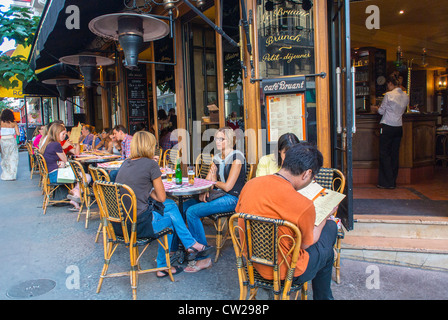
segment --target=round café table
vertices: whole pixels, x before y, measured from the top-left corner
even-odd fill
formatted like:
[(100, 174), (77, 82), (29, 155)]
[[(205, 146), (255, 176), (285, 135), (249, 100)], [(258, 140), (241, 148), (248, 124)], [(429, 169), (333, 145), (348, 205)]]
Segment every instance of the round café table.
[(82, 164), (88, 165), (89, 164), (100, 163), (109, 162), (122, 157), (118, 155), (103, 155), (85, 154), (81, 154), (79, 155), (74, 157), (74, 160), (78, 161)]
[[(189, 185), (187, 176), (182, 179), (182, 185), (177, 185), (173, 176), (173, 180), (169, 182), (165, 179), (162, 180), (167, 195), (178, 199), (178, 207), (184, 221), (187, 221), (183, 211), (183, 203), (184, 199), (199, 194), (209, 191), (213, 188), (215, 182), (199, 178), (195, 178), (194, 185)], [(176, 254), (172, 259), (177, 260), (179, 264), (182, 264), (186, 261), (185, 257), (186, 253), (180, 240), (179, 243), (179, 249)], [(173, 236), (177, 236), (176, 234)]]
[(215, 183), (211, 181), (199, 178), (195, 178), (194, 185), (189, 185), (187, 177), (183, 177), (182, 185), (177, 185), (175, 182), (174, 176), (173, 179), (170, 183), (165, 179), (162, 180), (164, 185), (165, 191), (168, 196), (176, 197), (178, 200), (178, 206), (184, 220), (186, 220), (183, 211), (183, 202), (184, 198), (188, 198), (192, 196), (210, 191), (213, 187)]

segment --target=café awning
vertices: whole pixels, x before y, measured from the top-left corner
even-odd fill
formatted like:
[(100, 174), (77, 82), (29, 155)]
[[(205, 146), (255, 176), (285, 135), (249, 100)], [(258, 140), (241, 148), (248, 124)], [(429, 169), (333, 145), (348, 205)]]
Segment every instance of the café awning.
[[(123, 1), (77, 0), (47, 1), (33, 42), (29, 62), (31, 67), (36, 70), (53, 65), (59, 62), (59, 58), (69, 55), (77, 54), (81, 52), (85, 52), (89, 48), (96, 37), (89, 29), (88, 25), (91, 20), (96, 17), (104, 14), (117, 12), (123, 9)], [(77, 28), (76, 19), (79, 19), (79, 28)]]
[(48, 67), (36, 71), (37, 80), (33, 80), (28, 83), (25, 83), (24, 86), (23, 93), (27, 95), (50, 96), (60, 96), (55, 86), (42, 83), (43, 80), (59, 78), (63, 77), (75, 79), (80, 79), (80, 74), (76, 69), (71, 66), (66, 65), (62, 63), (58, 63)]

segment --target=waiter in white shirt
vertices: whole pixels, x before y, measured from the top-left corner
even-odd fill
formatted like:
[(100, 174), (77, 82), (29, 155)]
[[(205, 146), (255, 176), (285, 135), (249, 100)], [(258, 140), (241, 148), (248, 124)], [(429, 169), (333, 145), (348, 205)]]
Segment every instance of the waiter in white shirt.
[(382, 115), (380, 135), (379, 173), (377, 188), (394, 189), (396, 186), (396, 180), (398, 175), (399, 161), (399, 150), (401, 139), (403, 134), (402, 127), (402, 116), (409, 102), (409, 98), (407, 94), (403, 92), (400, 86), (400, 82), (396, 74), (392, 74), (387, 81), (388, 92), (386, 93), (381, 105), (378, 109), (378, 113)]

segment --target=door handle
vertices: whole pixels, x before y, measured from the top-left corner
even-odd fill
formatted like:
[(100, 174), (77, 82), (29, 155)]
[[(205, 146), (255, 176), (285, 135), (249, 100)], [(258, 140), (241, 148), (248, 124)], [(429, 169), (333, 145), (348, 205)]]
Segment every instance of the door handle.
[(340, 67), (336, 67), (336, 96), (337, 102), (336, 100), (337, 116), (337, 133), (340, 134), (342, 133), (342, 118), (341, 93), (342, 88), (341, 87), (341, 77), (342, 71)]
[(351, 68), (351, 72), (352, 80), (351, 78), (352, 88), (352, 129), (352, 133), (356, 133), (356, 117), (355, 90), (355, 80), (356, 70), (354, 66), (352, 66)]

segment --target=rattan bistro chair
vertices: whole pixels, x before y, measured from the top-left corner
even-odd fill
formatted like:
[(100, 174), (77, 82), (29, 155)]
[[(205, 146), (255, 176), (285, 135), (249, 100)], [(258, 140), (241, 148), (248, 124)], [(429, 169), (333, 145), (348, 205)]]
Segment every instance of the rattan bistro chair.
[[(319, 172), (315, 177), (316, 182), (320, 184), (323, 187), (327, 189), (342, 193), (344, 192), (345, 184), (345, 177), (343, 173), (339, 170), (334, 168), (321, 168)], [(345, 233), (341, 226), (338, 230), (337, 240), (335, 246), (337, 253), (334, 264), (336, 276), (335, 279), (338, 284), (340, 283), (340, 265), (341, 247), (342, 239), (344, 239)], [(336, 217), (337, 211), (334, 216)]]
[[(217, 262), (219, 257), (220, 252), (225, 243), (229, 238), (229, 227), (224, 234), (224, 230), (228, 225), (229, 219), (235, 212), (231, 210), (230, 212), (226, 212), (213, 214), (206, 217), (212, 220), (216, 231), (216, 253), (214, 262)], [(252, 178), (254, 170), (254, 166), (254, 164), (246, 165), (246, 182)]]
[[(296, 293), (295, 299), (297, 299), (300, 292), (302, 292), (302, 298), (306, 297), (303, 293), (303, 284), (292, 284), (294, 272), (300, 252), (301, 242), (301, 234), (297, 226), (287, 221), (279, 219), (273, 219), (241, 213), (236, 213), (229, 219), (230, 231), (236, 256), (237, 270), (240, 289), (240, 300), (255, 300), (257, 294), (258, 288), (262, 288), (272, 291), (275, 300), (289, 300), (291, 293)], [(272, 280), (265, 279), (256, 270), (254, 263), (261, 264), (272, 268)], [(290, 243), (291, 249), (285, 254), (281, 249), (285, 242)], [(286, 276), (283, 281), (280, 277), (280, 269), (286, 267)], [(280, 228), (288, 228), (292, 234), (280, 233)], [(243, 224), (238, 224), (238, 219), (242, 219)]]
[(168, 149), (164, 152), (163, 157), (163, 166), (165, 167), (169, 165), (173, 165), (176, 166), (178, 158), (180, 157), (180, 153), (178, 149), (174, 149)]
[(43, 205), (43, 213), (45, 216), (47, 208), (49, 205), (65, 203), (69, 203), (71, 201), (68, 199), (54, 200), (54, 192), (59, 188), (65, 187), (70, 190), (72, 188), (72, 184), (58, 183), (50, 183), (46, 162), (44, 156), (41, 154), (37, 154), (37, 160), (38, 158), (40, 172), (42, 176), (42, 188), (44, 196)]
[(83, 213), (84, 205), (86, 208), (85, 228), (88, 228), (89, 221), (91, 213), (91, 207), (96, 201), (91, 184), (90, 186), (87, 179), (87, 175), (82, 164), (79, 162), (74, 160), (70, 160), (70, 165), (71, 165), (76, 177), (79, 182), (79, 189), (81, 197), (81, 204), (78, 212), (77, 221), (79, 222), (81, 214)]
[(205, 179), (207, 176), (213, 162), (213, 155), (209, 154), (206, 154), (200, 153), (196, 159), (195, 166), (195, 176), (199, 178)]
[[(137, 206), (135, 194), (129, 186), (121, 184), (104, 181), (95, 181), (93, 185), (93, 189), (99, 206), (103, 229), (104, 263), (97, 289), (97, 293), (99, 293), (104, 279), (109, 277), (130, 276), (133, 300), (137, 299), (138, 276), (141, 274), (166, 270), (171, 280), (174, 281), (171, 269), (169, 253), (168, 239), (167, 234), (172, 233), (172, 229), (167, 228), (156, 234), (154, 238), (137, 238)], [(139, 260), (148, 247), (155, 239), (164, 248), (167, 263), (166, 267), (141, 270)], [(112, 256), (119, 245), (123, 245), (129, 249), (130, 255), (130, 270), (128, 271), (108, 274), (108, 270)], [(117, 223), (121, 225), (123, 236), (116, 235), (111, 223)], [(143, 247), (143, 251), (139, 254), (139, 246)], [(132, 225), (129, 232), (127, 225)], [(127, 206), (124, 203), (130, 202)]]
[(154, 156), (160, 157), (158, 158), (158, 162), (159, 168), (163, 162), (163, 151), (161, 147), (157, 146), (155, 148)]
[(38, 162), (34, 153), (33, 146), (31, 141), (27, 141), (25, 144), (29, 156), (30, 172), (30, 179), (32, 179), (34, 173), (38, 173), (39, 171), (39, 169)]
[(92, 183), (95, 181), (99, 180), (104, 181), (110, 181), (110, 177), (107, 171), (102, 168), (94, 166), (95, 165), (89, 165), (88, 170), (89, 168), (89, 172), (92, 178)]
[[(88, 169), (92, 178), (92, 186), (95, 181), (110, 181), (110, 178), (108, 172), (102, 168), (93, 165), (89, 165)], [(97, 242), (100, 234), (102, 230), (102, 223), (100, 218), (100, 222), (95, 238), (95, 242)], [(95, 195), (95, 198), (98, 204), (98, 201)]]

